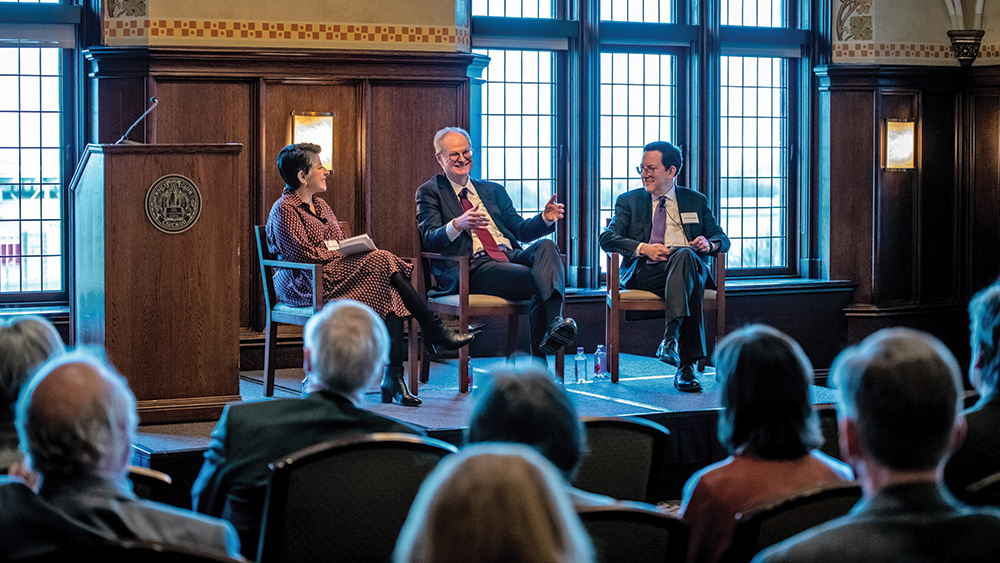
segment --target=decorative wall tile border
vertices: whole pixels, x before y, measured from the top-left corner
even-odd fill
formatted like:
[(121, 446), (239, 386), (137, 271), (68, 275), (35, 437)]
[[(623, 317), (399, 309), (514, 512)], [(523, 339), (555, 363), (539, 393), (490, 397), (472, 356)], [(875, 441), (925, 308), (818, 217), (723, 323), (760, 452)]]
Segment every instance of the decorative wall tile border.
[(352, 48), (365, 43), (373, 48), (381, 46), (400, 46), (449, 48), (454, 49), (466, 45), (465, 50), (471, 45), (468, 28), (458, 28), (446, 26), (396, 25), (336, 23), (308, 23), (156, 18), (106, 18), (103, 23), (105, 42), (111, 44), (134, 41), (140, 38), (171, 40), (186, 38), (195, 41), (202, 39), (216, 43), (230, 41), (243, 43), (251, 41), (351, 43)]
[[(888, 43), (833, 43), (833, 60), (848, 62), (855, 60), (871, 61), (879, 58), (904, 59), (912, 59), (914, 63), (953, 59), (951, 44)], [(1000, 44), (983, 44), (980, 51), (979, 59), (986, 59), (992, 62), (1000, 61)]]

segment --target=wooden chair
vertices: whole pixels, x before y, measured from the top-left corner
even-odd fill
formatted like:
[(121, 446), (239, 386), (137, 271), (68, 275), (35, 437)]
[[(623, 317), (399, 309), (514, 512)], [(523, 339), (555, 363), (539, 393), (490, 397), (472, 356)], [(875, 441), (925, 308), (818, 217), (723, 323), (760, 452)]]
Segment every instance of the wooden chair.
[(588, 452), (582, 461), (573, 482), (574, 486), (580, 489), (609, 496), (615, 499), (641, 501), (652, 504), (659, 502), (663, 480), (665, 463), (670, 433), (668, 429), (657, 423), (636, 417), (581, 417), (586, 429)]
[(457, 451), (455, 447), (439, 440), (407, 434), (381, 433), (328, 441), (289, 455), (269, 465), (272, 471), (267, 491), (257, 560), (261, 563), (286, 562), (302, 563), (338, 561), (389, 561), (397, 538), (420, 486), (442, 457)]
[[(621, 313), (628, 311), (664, 311), (664, 299), (649, 291), (626, 289), (620, 289), (620, 254), (608, 252), (606, 310), (607, 361), (612, 383), (617, 383), (619, 379), (619, 364), (621, 325), (624, 320)], [(716, 319), (716, 343), (725, 336), (725, 253), (719, 253), (715, 258), (714, 277), (718, 290), (705, 290), (703, 302), (703, 314), (712, 311)], [(704, 371), (707, 360), (702, 358), (698, 365), (699, 371)]]
[(689, 531), (687, 524), (678, 518), (656, 511), (637, 507), (618, 506), (582, 507), (576, 510), (593, 542), (598, 561), (605, 563), (681, 563), (686, 559)]
[(857, 485), (852, 483), (815, 489), (755, 507), (737, 515), (732, 542), (721, 560), (726, 563), (745, 563), (751, 560), (759, 551), (815, 526), (847, 514), (862, 497), (862, 489)]
[[(421, 251), (420, 271), (417, 277), (420, 286), (418, 290), (425, 292), (431, 285), (429, 260), (433, 259), (453, 262), (459, 266), (459, 293), (437, 297), (428, 297), (427, 302), (429, 309), (440, 315), (458, 316), (458, 331), (463, 334), (468, 332), (469, 322), (473, 317), (496, 316), (503, 316), (508, 318), (507, 340), (505, 353), (508, 357), (516, 351), (520, 316), (529, 314), (530, 301), (513, 301), (487, 294), (470, 294), (469, 289), (469, 272), (470, 266), (468, 256), (456, 256)], [(469, 391), (470, 380), (469, 371), (469, 346), (459, 349), (459, 391), (464, 394)], [(421, 382), (427, 382), (429, 375), (429, 358), (426, 353), (421, 355), (419, 378)], [(564, 373), (564, 349), (560, 348), (555, 355), (555, 371), (561, 378)], [(410, 389), (415, 393), (417, 385), (411, 374)]]
[[(257, 243), (259, 263), (265, 298), (266, 322), (265, 331), (264, 382), (264, 396), (272, 396), (274, 388), (276, 356), (277, 324), (282, 323), (304, 326), (311, 317), (325, 305), (323, 286), (323, 265), (319, 264), (291, 262), (277, 259), (268, 249), (265, 226), (255, 226), (254, 231)], [(313, 281), (313, 305), (304, 307), (295, 307), (278, 301), (274, 283), (274, 268), (286, 268), (297, 269), (311, 272)], [(411, 319), (410, 324), (409, 353), (410, 363), (410, 387), (416, 395), (416, 371), (413, 367), (418, 356), (418, 346), (416, 340), (416, 322)], [(340, 226), (346, 237), (351, 237), (351, 227), (347, 221), (339, 221)]]
[(138, 497), (188, 509), (191, 507), (191, 498), (189, 489), (173, 483), (171, 476), (159, 471), (144, 467), (129, 465), (127, 469), (127, 475), (133, 487), (133, 491)]

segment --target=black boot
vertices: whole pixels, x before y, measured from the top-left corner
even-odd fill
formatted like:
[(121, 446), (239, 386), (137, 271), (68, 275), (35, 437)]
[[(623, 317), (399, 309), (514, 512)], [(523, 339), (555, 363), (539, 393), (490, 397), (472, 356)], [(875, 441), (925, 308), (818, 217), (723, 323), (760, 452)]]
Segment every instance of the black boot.
[(474, 335), (469, 333), (463, 334), (457, 332), (445, 326), (440, 316), (434, 315), (432, 321), (421, 324), (422, 338), (424, 345), (432, 355), (436, 355), (440, 352), (435, 348), (440, 348), (446, 350), (456, 350), (468, 344), (474, 339)]
[(391, 403), (394, 398), (401, 406), (419, 406), (422, 402), (418, 397), (411, 395), (406, 385), (402, 366), (389, 366), (385, 368), (380, 387), (382, 403)]

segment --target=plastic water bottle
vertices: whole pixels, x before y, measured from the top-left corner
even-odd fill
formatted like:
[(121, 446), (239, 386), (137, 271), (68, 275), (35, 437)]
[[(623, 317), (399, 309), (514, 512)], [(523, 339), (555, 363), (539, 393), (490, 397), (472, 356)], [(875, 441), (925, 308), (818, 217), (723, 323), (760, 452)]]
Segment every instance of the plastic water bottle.
[(598, 345), (594, 357), (594, 379), (605, 379), (607, 376), (607, 364), (606, 366), (607, 358), (604, 345)]
[(578, 347), (574, 361), (575, 373), (575, 382), (578, 383), (586, 382), (587, 378), (587, 359), (583, 347)]

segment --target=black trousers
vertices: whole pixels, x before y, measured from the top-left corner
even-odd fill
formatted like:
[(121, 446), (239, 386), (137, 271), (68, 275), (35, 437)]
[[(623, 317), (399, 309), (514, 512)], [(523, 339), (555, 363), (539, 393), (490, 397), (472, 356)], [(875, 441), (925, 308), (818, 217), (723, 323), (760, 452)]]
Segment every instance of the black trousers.
[(625, 284), (626, 289), (638, 289), (652, 292), (664, 298), (666, 323), (676, 319), (680, 324), (678, 343), (680, 359), (682, 365), (696, 362), (706, 356), (706, 347), (703, 317), (703, 305), (704, 287), (709, 273), (701, 257), (690, 248), (682, 248), (671, 253), (666, 261), (649, 264), (644, 257), (639, 258), (632, 276)]
[(485, 254), (476, 258), (470, 266), (470, 292), (488, 294), (511, 300), (530, 300), (529, 325), (532, 356), (543, 357), (538, 347), (550, 322), (556, 317), (561, 316), (565, 289), (565, 271), (558, 248), (554, 242), (544, 238), (522, 250), (506, 250), (510, 262), (497, 262)]

